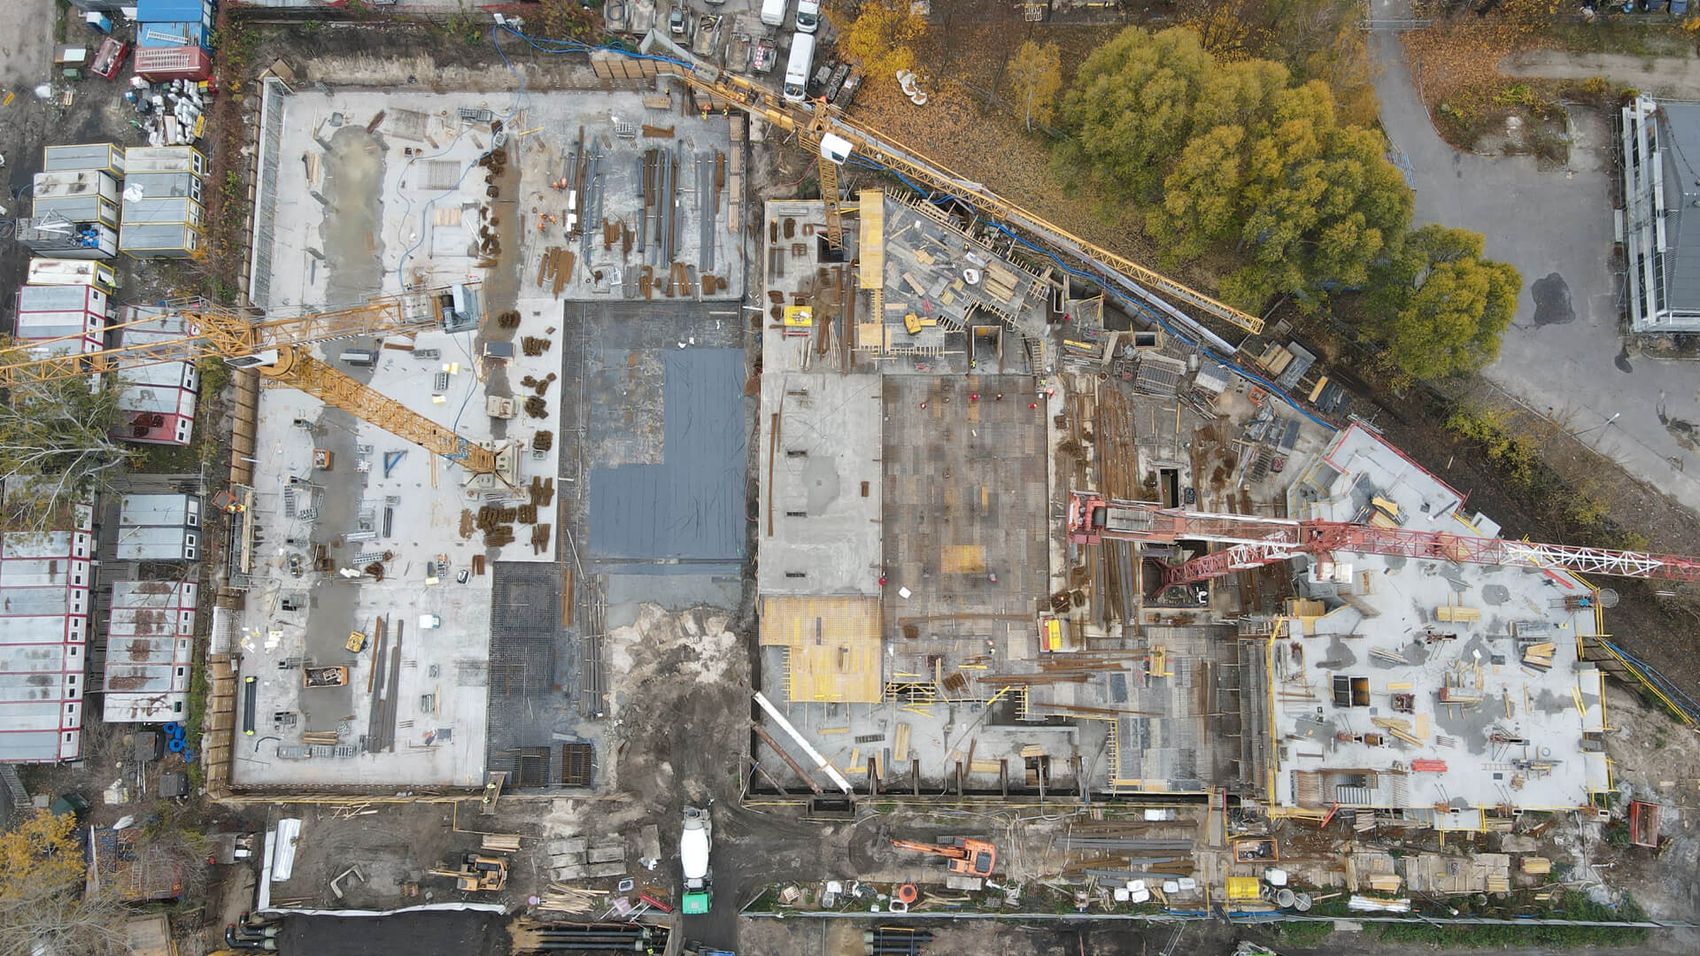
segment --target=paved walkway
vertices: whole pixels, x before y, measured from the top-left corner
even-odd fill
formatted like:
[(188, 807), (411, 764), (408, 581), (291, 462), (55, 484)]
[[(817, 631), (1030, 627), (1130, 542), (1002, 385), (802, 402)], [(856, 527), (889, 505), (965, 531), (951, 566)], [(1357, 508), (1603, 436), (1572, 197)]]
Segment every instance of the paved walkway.
[(1595, 77), (1605, 77), (1616, 87), (1631, 87), (1663, 97), (1685, 99), (1700, 99), (1700, 57), (1692, 56), (1647, 57), (1619, 54), (1580, 54), (1549, 50), (1540, 50), (1507, 56), (1499, 62), (1501, 73), (1512, 76), (1564, 80), (1584, 80)]
[[(1384, 127), (1415, 194), (1417, 224), (1436, 222), (1483, 232), (1487, 255), (1517, 265), (1526, 281), (1514, 323), (1503, 341), (1501, 358), (1485, 372), (1488, 378), (1531, 407), (1559, 418), (1585, 441), (1691, 509), (1700, 510), (1700, 449), (1690, 436), (1700, 418), (1700, 364), (1625, 357), (1618, 329), (1619, 309), (1615, 278), (1609, 266), (1614, 240), (1608, 119), (1596, 110), (1576, 113), (1568, 167), (1542, 171), (1530, 157), (1482, 156), (1455, 151), (1435, 133), (1396, 33), (1376, 32), (1369, 37), (1370, 52), (1380, 70), (1376, 84)], [(1376, 18), (1399, 19), (1409, 7), (1405, 0), (1371, 0)]]

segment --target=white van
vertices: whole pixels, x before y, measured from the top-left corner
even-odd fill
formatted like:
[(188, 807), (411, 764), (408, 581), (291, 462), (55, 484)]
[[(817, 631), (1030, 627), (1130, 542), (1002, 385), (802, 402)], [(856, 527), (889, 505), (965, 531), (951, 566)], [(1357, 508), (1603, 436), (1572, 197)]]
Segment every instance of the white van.
[(812, 62), (816, 39), (811, 33), (795, 33), (793, 37), (783, 84), (783, 94), (785, 99), (796, 102), (803, 101), (806, 97), (806, 89), (812, 67)]
[(807, 34), (813, 34), (817, 31), (820, 20), (820, 0), (798, 0), (795, 22), (796, 30)]
[(760, 22), (771, 27), (777, 27), (782, 26), (789, 0), (763, 0), (759, 16)]

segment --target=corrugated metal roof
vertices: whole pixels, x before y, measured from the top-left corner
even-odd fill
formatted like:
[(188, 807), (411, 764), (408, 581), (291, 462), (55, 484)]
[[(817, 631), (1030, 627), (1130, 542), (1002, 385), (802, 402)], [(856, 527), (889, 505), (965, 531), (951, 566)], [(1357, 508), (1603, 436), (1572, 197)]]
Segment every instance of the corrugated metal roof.
[[(125, 192), (131, 192), (139, 189), (144, 198), (191, 197), (193, 194), (195, 178), (190, 172), (146, 172), (127, 174), (124, 182)], [(125, 204), (125, 216), (129, 215), (129, 203)]]
[(120, 504), (120, 526), (134, 526), (167, 525), (180, 527), (188, 523), (191, 515), (199, 516), (199, 498), (185, 494), (133, 494), (122, 496)]
[(196, 228), (186, 223), (139, 223), (132, 225), (127, 224), (123, 227), (120, 239), (121, 248), (128, 251), (147, 250), (162, 250), (173, 251), (191, 248), (192, 234), (196, 232)]
[(211, 3), (207, 0), (137, 0), (137, 17), (140, 22), (146, 23), (162, 21), (202, 20), (211, 15)]
[(199, 539), (191, 530), (181, 527), (153, 526), (149, 527), (133, 527), (122, 529), (115, 547), (116, 556), (125, 560), (184, 560), (190, 543)]
[(1658, 129), (1663, 138), (1659, 145), (1666, 168), (1663, 178), (1667, 204), (1666, 247), (1662, 263), (1666, 290), (1665, 309), (1682, 311), (1700, 310), (1700, 164), (1700, 103), (1661, 102)]
[(131, 234), (140, 226), (158, 224), (174, 225), (198, 221), (198, 203), (184, 195), (179, 197), (167, 196), (154, 196), (136, 200), (126, 200), (122, 206), (123, 221), (121, 239)]
[(105, 296), (100, 291), (86, 286), (64, 285), (25, 285), (18, 289), (18, 311), (23, 312), (61, 312), (65, 311), (96, 312), (103, 307)]
[[(64, 556), (70, 556), (73, 551), (73, 532), (65, 531), (35, 533), (19, 532), (8, 532), (0, 535), (0, 560), (4, 560)], [(0, 580), (4, 579), (4, 565), (0, 563)]]
[(7, 644), (63, 644), (67, 638), (68, 620), (64, 613), (53, 616), (7, 617), (2, 619)]
[(197, 150), (190, 146), (130, 147), (125, 153), (127, 178), (136, 174), (193, 172)]
[(6, 617), (19, 616), (42, 616), (62, 618), (70, 612), (71, 606), (67, 587), (24, 586), (20, 587), (0, 587), (0, 609)]

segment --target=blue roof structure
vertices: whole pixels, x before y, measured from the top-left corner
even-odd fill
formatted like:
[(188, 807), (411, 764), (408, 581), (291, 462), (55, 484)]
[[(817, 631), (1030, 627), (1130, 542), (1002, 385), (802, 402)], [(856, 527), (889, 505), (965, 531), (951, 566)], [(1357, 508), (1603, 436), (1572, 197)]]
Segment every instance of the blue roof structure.
[(212, 0), (137, 0), (137, 21), (144, 23), (192, 21), (198, 22), (210, 19), (212, 12)]

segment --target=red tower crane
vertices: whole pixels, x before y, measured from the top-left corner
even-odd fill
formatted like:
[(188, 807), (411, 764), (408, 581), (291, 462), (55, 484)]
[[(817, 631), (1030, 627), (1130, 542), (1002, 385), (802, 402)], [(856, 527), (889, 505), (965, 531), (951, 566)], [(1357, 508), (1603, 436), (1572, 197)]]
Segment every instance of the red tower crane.
[(1302, 554), (1324, 557), (1335, 552), (1375, 554), (1460, 563), (1512, 566), (1644, 579), (1700, 581), (1700, 558), (1641, 552), (1547, 544), (1478, 536), (1346, 522), (1284, 519), (1167, 509), (1150, 502), (1107, 500), (1088, 492), (1075, 492), (1070, 499), (1066, 523), (1071, 541), (1089, 545), (1107, 539), (1163, 544), (1195, 539), (1229, 546), (1166, 569), (1164, 586), (1185, 585), (1283, 561)]

